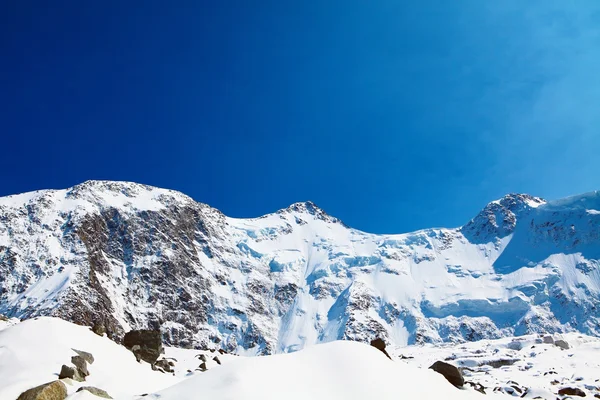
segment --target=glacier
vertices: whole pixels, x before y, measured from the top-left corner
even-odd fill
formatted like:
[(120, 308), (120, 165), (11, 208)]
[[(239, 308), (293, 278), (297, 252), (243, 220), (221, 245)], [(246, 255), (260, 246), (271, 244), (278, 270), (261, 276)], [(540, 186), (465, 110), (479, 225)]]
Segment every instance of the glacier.
[(383, 235), (366, 233), (348, 226), (310, 202), (302, 202), (258, 218), (244, 219), (232, 218), (179, 192), (128, 182), (88, 181), (65, 190), (44, 190), (0, 198), (0, 313), (23, 319), (39, 316), (55, 316), (83, 325), (102, 325), (110, 337), (118, 341), (129, 329), (160, 328), (166, 344), (189, 348), (220, 348), (243, 355), (283, 353), (299, 350), (311, 344), (341, 340), (368, 341), (378, 336), (395, 345), (470, 341), (544, 332), (579, 332), (599, 337), (600, 191), (549, 202), (534, 196), (513, 193), (490, 203), (463, 227), (427, 229), (411, 233)]

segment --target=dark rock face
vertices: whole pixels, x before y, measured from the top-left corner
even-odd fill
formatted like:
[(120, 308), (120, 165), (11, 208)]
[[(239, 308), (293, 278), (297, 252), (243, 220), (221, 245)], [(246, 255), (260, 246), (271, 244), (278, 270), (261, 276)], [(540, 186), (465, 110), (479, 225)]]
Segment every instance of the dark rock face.
[(77, 381), (81, 382), (85, 380), (85, 377), (81, 375), (78, 369), (65, 365), (63, 365), (59, 374), (59, 379), (69, 378), (74, 380)]
[(582, 390), (578, 388), (567, 387), (560, 389), (558, 392), (559, 395), (573, 396), (586, 397), (586, 393)]
[(390, 359), (392, 359), (391, 358), (387, 352), (386, 349), (386, 345), (384, 341), (382, 339), (378, 338), (373, 340), (370, 343), (370, 345), (376, 348), (382, 352)]
[(442, 361), (437, 361), (431, 366), (429, 368), (439, 373), (445, 377), (451, 384), (459, 388), (464, 386), (464, 379), (459, 369), (453, 365), (447, 363)]
[(105, 391), (101, 389), (95, 387), (89, 386), (83, 386), (78, 389), (77, 392), (86, 391), (87, 391), (99, 397), (108, 399), (112, 399), (112, 397)]
[(157, 330), (133, 330), (126, 334), (123, 339), (123, 345), (132, 351), (136, 357), (137, 360), (143, 360), (153, 365), (164, 351), (162, 344), (161, 333)]
[(66, 387), (64, 383), (60, 381), (54, 381), (33, 388), (26, 391), (21, 394), (16, 400), (64, 400), (67, 396), (67, 391)]
[(206, 362), (202, 362), (199, 366), (198, 368), (202, 371), (206, 371), (207, 369)]

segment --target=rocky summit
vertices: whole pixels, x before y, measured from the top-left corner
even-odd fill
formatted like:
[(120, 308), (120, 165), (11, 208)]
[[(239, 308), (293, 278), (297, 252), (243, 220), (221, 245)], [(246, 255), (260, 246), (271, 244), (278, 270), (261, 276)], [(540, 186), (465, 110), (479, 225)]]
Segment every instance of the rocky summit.
[(549, 202), (528, 195), (512, 194), (492, 202), (463, 227), (430, 229), (398, 235), (374, 235), (350, 228), (310, 202), (297, 203), (275, 213), (252, 219), (235, 219), (178, 192), (127, 182), (89, 181), (65, 190), (45, 190), (0, 198), (0, 313), (12, 317), (55, 316), (91, 327), (120, 342), (127, 331), (138, 329), (160, 329), (165, 344), (251, 354), (264, 354), (294, 351), (310, 344), (345, 339), (369, 342), (377, 337), (392, 345), (471, 341), (540, 332), (579, 332), (598, 336), (600, 309), (600, 192)]

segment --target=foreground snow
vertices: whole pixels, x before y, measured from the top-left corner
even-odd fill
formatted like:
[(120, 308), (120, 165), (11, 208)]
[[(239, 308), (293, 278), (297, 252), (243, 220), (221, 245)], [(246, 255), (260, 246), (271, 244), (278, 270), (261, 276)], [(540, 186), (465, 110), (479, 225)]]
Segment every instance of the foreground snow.
[(89, 366), (90, 376), (83, 383), (66, 381), (70, 400), (98, 399), (89, 393), (75, 391), (81, 386), (95, 386), (105, 390), (114, 398), (127, 400), (142, 399), (180, 400), (201, 398), (215, 400), (224, 399), (259, 400), (280, 399), (343, 400), (364, 399), (397, 399), (401, 397), (416, 399), (481, 399), (482, 395), (473, 391), (455, 389), (440, 375), (430, 370), (391, 361), (373, 347), (355, 342), (335, 342), (311, 347), (295, 353), (262, 357), (237, 357), (230, 355), (218, 355), (223, 362), (222, 366), (213, 365), (207, 372), (186, 372), (199, 364), (198, 350), (167, 349), (165, 356), (178, 356), (174, 375), (153, 371), (147, 363), (136, 363), (133, 353), (106, 338), (97, 336), (88, 329), (54, 318), (45, 317), (20, 323), (0, 321), (0, 399), (12, 400), (25, 390), (43, 383), (55, 380), (62, 364), (68, 364), (74, 348), (91, 352), (96, 360)]
[(448, 383), (444, 377), (430, 370), (417, 368), (389, 360), (384, 354), (372, 347), (358, 342), (337, 341), (310, 347), (298, 352), (264, 357), (244, 358), (217, 369), (192, 378), (151, 396), (153, 399), (172, 400), (203, 398), (214, 400), (239, 399), (250, 400), (277, 400), (281, 399), (294, 400), (329, 400), (336, 399), (353, 400), (376, 399), (380, 400), (405, 398), (414, 399), (482, 399), (483, 395), (476, 392), (457, 389)]

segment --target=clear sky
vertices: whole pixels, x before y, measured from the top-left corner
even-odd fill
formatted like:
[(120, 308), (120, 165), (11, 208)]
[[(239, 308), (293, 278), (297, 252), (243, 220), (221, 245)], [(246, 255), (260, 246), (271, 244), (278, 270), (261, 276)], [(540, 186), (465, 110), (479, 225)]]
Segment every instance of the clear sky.
[(476, 214), (487, 202), (510, 192), (524, 192), (552, 199), (600, 188), (600, 1), (451, 1), (353, 0), (309, 1), (33, 1), (5, 1), (0, 14), (0, 195), (45, 188), (64, 188), (89, 179), (128, 180), (179, 190), (234, 217), (258, 216), (309, 199), (350, 225), (366, 231), (397, 233), (433, 226), (459, 226)]

